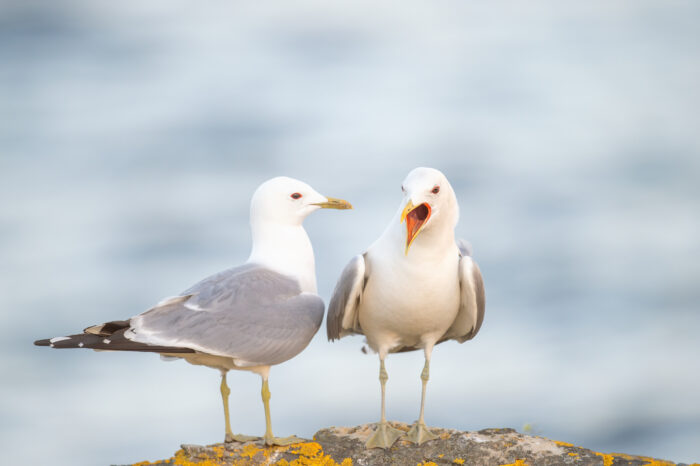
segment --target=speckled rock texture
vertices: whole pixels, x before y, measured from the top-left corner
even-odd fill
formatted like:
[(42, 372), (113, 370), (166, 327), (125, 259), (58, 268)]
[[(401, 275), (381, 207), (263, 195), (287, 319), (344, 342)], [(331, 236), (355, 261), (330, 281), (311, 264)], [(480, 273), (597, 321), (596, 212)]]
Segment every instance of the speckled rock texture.
[[(567, 443), (519, 433), (512, 429), (486, 429), (474, 432), (466, 432), (447, 429), (431, 428), (440, 438), (418, 446), (400, 439), (389, 449), (366, 449), (364, 443), (375, 427), (374, 423), (353, 427), (333, 427), (322, 429), (315, 434), (313, 440), (285, 447), (265, 448), (260, 441), (256, 442), (221, 444), (206, 446), (183, 445), (173, 458), (161, 461), (137, 463), (137, 465), (199, 465), (203, 466), (226, 465), (344, 465), (400, 465), (423, 466), (436, 465), (523, 466), (588, 465), (605, 466), (669, 466), (675, 463), (656, 459), (615, 453), (607, 454), (596, 452)], [(410, 428), (407, 424), (391, 422), (393, 426), (406, 432)]]

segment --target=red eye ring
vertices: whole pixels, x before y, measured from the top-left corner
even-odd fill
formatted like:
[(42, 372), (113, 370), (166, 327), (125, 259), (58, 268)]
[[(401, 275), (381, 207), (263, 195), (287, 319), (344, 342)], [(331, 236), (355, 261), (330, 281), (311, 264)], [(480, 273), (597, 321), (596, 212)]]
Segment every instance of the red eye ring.
[(435, 186), (432, 190), (431, 192), (434, 194), (438, 194), (440, 190), (440, 187), (439, 186)]
[(291, 194), (290, 198), (297, 200), (295, 199), (299, 199), (303, 196), (299, 193), (298, 192)]

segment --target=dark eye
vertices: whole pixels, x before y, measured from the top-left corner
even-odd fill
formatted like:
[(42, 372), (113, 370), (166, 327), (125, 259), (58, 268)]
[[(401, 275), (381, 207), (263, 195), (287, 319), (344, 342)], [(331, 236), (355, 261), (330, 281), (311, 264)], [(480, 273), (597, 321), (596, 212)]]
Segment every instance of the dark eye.
[(402, 192), (405, 192), (405, 189), (403, 185), (401, 187)]
[(291, 198), (295, 199), (299, 199), (303, 196), (301, 194), (297, 192), (298, 193), (295, 193), (291, 194)]
[(438, 194), (440, 190), (440, 187), (439, 186), (435, 186), (432, 190), (431, 192), (434, 194)]

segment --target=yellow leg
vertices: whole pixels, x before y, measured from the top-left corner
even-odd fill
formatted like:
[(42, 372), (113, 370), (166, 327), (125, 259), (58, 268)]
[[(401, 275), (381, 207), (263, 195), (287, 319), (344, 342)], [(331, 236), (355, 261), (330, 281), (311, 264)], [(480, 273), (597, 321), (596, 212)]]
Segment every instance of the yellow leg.
[(261, 395), (264, 406), (265, 417), (266, 423), (266, 430), (264, 438), (267, 444), (271, 444), (273, 437), (271, 425), (271, 419), (269, 402), (271, 395), (267, 379), (264, 379), (262, 386)]
[(386, 406), (385, 400), (386, 396), (386, 383), (388, 380), (388, 374), (385, 368), (384, 360), (382, 359), (380, 362), (380, 372), (379, 377), (381, 388), (381, 412), (380, 423), (386, 423), (386, 414), (385, 416)]
[(380, 356), (380, 369), (379, 378), (381, 386), (381, 416), (380, 421), (375, 431), (366, 442), (366, 448), (390, 448), (394, 443), (403, 433), (403, 432), (390, 426), (386, 420), (385, 411), (385, 401), (386, 383), (388, 380), (388, 374), (385, 369), (384, 358)]
[(424, 421), (424, 412), (426, 393), (427, 383), (429, 379), (429, 372), (430, 360), (429, 353), (426, 351), (426, 358), (424, 367), (421, 374), (422, 386), (422, 392), (419, 418), (406, 435), (406, 439), (416, 444), (421, 444), (427, 441), (438, 438), (436, 435), (429, 431)]
[(242, 435), (234, 435), (231, 430), (229, 411), (229, 400), (230, 390), (226, 382), (226, 372), (222, 371), (222, 378), (220, 388), (223, 404), (225, 419), (225, 442), (231, 442), (235, 441), (240, 442), (248, 442), (257, 439), (257, 437)]
[(282, 446), (302, 442), (306, 440), (293, 436), (283, 438), (275, 437), (273, 435), (271, 425), (271, 419), (269, 401), (271, 397), (267, 378), (263, 378), (261, 394), (264, 406), (266, 425), (266, 430), (264, 438), (265, 444), (269, 446), (276, 445)]
[(231, 430), (230, 421), (229, 404), (229, 400), (230, 390), (226, 382), (226, 372), (222, 373), (220, 390), (221, 392), (223, 404), (225, 420), (225, 441), (230, 443), (233, 439), (233, 434)]
[(429, 379), (429, 361), (426, 360), (423, 371), (421, 372), (422, 388), (421, 403), (419, 417), (419, 423), (424, 423), (424, 412), (426, 393), (427, 383)]

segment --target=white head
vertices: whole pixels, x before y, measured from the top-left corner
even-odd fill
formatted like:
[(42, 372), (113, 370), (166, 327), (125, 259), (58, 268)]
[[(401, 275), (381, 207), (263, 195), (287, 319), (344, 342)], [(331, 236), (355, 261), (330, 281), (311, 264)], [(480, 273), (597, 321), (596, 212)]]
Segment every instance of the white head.
[(420, 233), (429, 231), (438, 228), (448, 228), (453, 231), (459, 218), (459, 209), (455, 193), (444, 174), (438, 170), (431, 168), (419, 167), (409, 172), (402, 185), (402, 190), (404, 194), (400, 222), (406, 222), (406, 255), (412, 243)]
[(311, 213), (321, 208), (344, 209), (349, 209), (353, 207), (346, 201), (327, 197), (320, 194), (307, 184), (301, 181), (291, 178), (282, 176), (273, 178), (260, 185), (254, 193), (251, 201), (250, 214), (251, 223), (255, 224), (260, 222), (287, 225), (301, 225), (304, 219)]
[(298, 280), (303, 291), (316, 293), (315, 265), (312, 245), (302, 225), (303, 220), (312, 212), (322, 208), (343, 209), (353, 208), (347, 201), (327, 197), (320, 194), (304, 182), (287, 177), (277, 177), (264, 182), (255, 192), (251, 200), (250, 217), (253, 245), (248, 261), (266, 266)]

